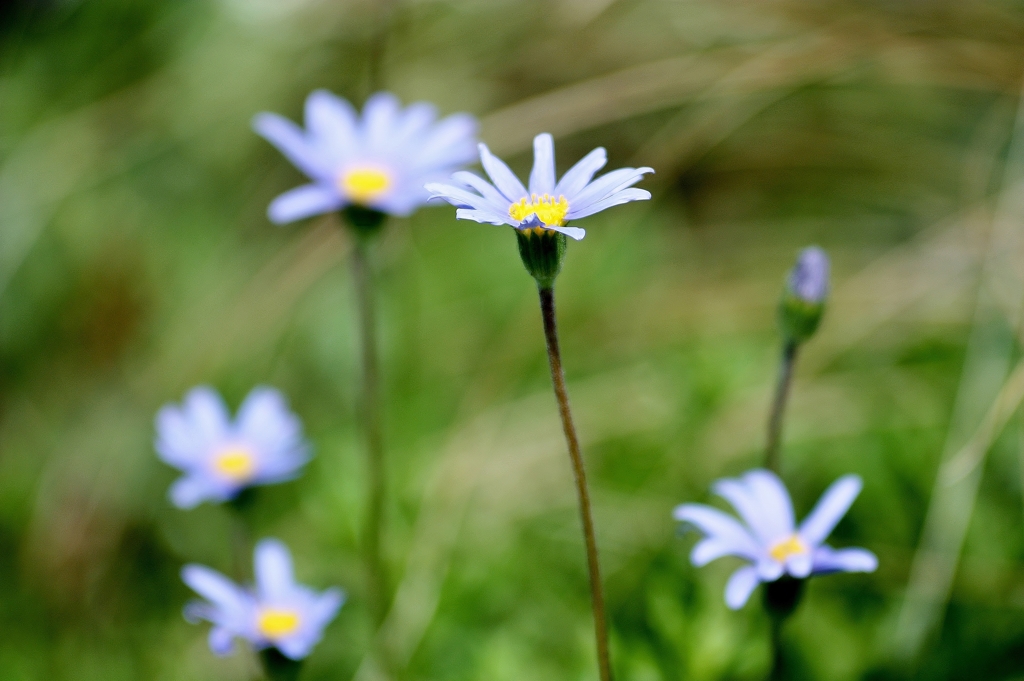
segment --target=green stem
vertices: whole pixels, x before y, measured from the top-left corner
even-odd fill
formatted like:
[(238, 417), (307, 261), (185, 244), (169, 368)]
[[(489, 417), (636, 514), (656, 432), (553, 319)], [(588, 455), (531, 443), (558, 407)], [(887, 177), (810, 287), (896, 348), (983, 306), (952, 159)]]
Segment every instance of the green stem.
[(267, 681), (297, 681), (302, 669), (302, 662), (290, 659), (279, 652), (276, 648), (271, 647), (260, 650), (260, 657)]
[(569, 404), (559, 346), (553, 288), (539, 288), (539, 294), (551, 376), (575, 478), (587, 555), (599, 669), (601, 681), (612, 681), (605, 610), (598, 558), (598, 552), (584, 464)]
[(781, 465), (779, 453), (784, 413), (791, 384), (793, 371), (799, 346), (795, 340), (787, 340), (783, 349), (778, 379), (768, 424), (768, 434), (765, 461), (765, 467), (777, 474), (781, 474)]
[(781, 617), (772, 617), (770, 626), (771, 628), (771, 641), (773, 661), (769, 677), (769, 681), (781, 681), (785, 676), (784, 660), (781, 637), (782, 627), (785, 619)]
[(358, 306), (363, 377), (363, 390), (361, 412), (366, 449), (369, 484), (369, 494), (364, 535), (364, 558), (366, 566), (370, 607), (375, 624), (379, 625), (384, 620), (386, 604), (385, 594), (386, 580), (384, 564), (381, 553), (381, 540), (385, 500), (385, 488), (386, 480), (379, 399), (379, 382), (374, 294), (368, 254), (368, 238), (360, 236), (356, 239), (352, 264)]

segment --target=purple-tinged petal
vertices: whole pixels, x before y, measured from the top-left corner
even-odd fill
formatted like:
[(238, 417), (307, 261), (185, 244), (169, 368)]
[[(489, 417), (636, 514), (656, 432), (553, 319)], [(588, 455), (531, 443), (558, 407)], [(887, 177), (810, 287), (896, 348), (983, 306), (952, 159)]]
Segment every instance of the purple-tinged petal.
[(729, 579), (725, 592), (725, 602), (730, 609), (737, 610), (745, 605), (753, 591), (760, 582), (757, 571), (753, 566), (745, 566), (736, 570)]
[(392, 135), (397, 124), (401, 105), (397, 97), (388, 92), (379, 92), (372, 95), (364, 105), (362, 116), (362, 130), (364, 138), (364, 152), (389, 149), (393, 141)]
[(273, 145), (294, 165), (311, 179), (323, 179), (331, 174), (331, 165), (307, 139), (301, 128), (283, 116), (271, 113), (262, 113), (255, 116), (252, 124), (255, 131)]
[(562, 233), (578, 241), (583, 239), (586, 233), (584, 229), (581, 228), (555, 225), (545, 225), (545, 228)]
[(157, 439), (155, 445), (159, 458), (169, 464), (183, 469), (201, 462), (207, 451), (207, 443), (198, 438), (191, 424), (179, 408), (175, 405), (167, 405), (160, 409), (156, 418)]
[(479, 146), (481, 162), (485, 170), (495, 186), (510, 202), (515, 202), (529, 195), (526, 189), (506, 164), (490, 152), (486, 144), (481, 143)]
[(492, 204), (484, 197), (473, 193), (465, 189), (449, 185), (430, 183), (424, 187), (432, 194), (431, 198), (441, 198), (453, 205), (460, 208), (467, 208), (479, 210), (484, 209), (493, 209)]
[(756, 564), (756, 569), (761, 580), (765, 582), (769, 582), (774, 581), (782, 576), (785, 570), (783, 564), (769, 557), (762, 557)]
[(529, 190), (531, 195), (553, 194), (555, 185), (555, 165), (553, 137), (548, 133), (541, 133), (535, 137), (533, 142), (534, 152), (534, 162), (529, 179)]
[(590, 182), (594, 174), (603, 167), (607, 162), (606, 150), (601, 146), (592, 151), (568, 170), (555, 187), (554, 196), (564, 196), (571, 202), (576, 195)]
[(194, 508), (205, 501), (222, 502), (231, 497), (231, 491), (207, 477), (196, 474), (194, 475), (187, 475), (176, 480), (169, 489), (168, 495), (173, 505), (182, 510), (189, 510)]
[(301, 424), (298, 418), (290, 411), (282, 394), (276, 389), (261, 386), (253, 389), (247, 396), (240, 407), (236, 419), (236, 431), (239, 437), (245, 441), (255, 444), (265, 451), (274, 451), (293, 448), (301, 442)]
[(295, 585), (292, 561), (290, 553), (283, 543), (274, 539), (264, 539), (259, 542), (255, 549), (254, 572), (261, 600), (276, 602), (289, 597), (295, 589)]
[(800, 553), (787, 558), (785, 567), (787, 573), (796, 578), (804, 578), (810, 575), (812, 570), (813, 565), (812, 556), (808, 553)]
[(343, 590), (334, 587), (326, 590), (317, 596), (314, 604), (311, 609), (311, 615), (317, 625), (321, 629), (334, 619), (345, 600), (345, 594)]
[(757, 544), (747, 531), (737, 520), (717, 509), (699, 504), (684, 504), (679, 506), (674, 510), (673, 515), (676, 520), (692, 524), (710, 538), (716, 538), (733, 546), (733, 554), (755, 560), (759, 557), (760, 549)]
[(230, 434), (230, 416), (223, 401), (217, 392), (206, 386), (194, 387), (186, 396), (183, 405), (183, 414), (191, 425), (200, 441), (209, 446), (215, 446), (222, 443)]
[(760, 506), (745, 481), (729, 478), (716, 481), (712, 486), (712, 490), (731, 504), (743, 520), (751, 529), (754, 535), (763, 546), (768, 547), (773, 538), (771, 530), (771, 524), (766, 522), (764, 511)]
[(756, 469), (746, 473), (742, 478), (762, 511), (768, 540), (767, 545), (770, 546), (776, 542), (789, 537), (795, 533), (793, 509), (788, 492), (778, 476), (771, 472), (763, 469)]
[(488, 201), (498, 206), (503, 204), (510, 205), (508, 200), (493, 186), (485, 180), (472, 172), (464, 171), (453, 173), (452, 179), (465, 185), (477, 191)]
[(650, 199), (651, 195), (647, 190), (635, 188), (627, 188), (609, 196), (602, 200), (590, 204), (584, 208), (576, 209), (572, 209), (567, 213), (566, 218), (572, 220), (590, 216), (614, 206), (630, 202)]
[(475, 137), (478, 124), (475, 118), (467, 114), (455, 114), (445, 118), (435, 125), (410, 161), (410, 168), (421, 170), (448, 168), (465, 165), (475, 160), (477, 155), (477, 149), (475, 145)]
[(300, 660), (308, 656), (312, 649), (313, 645), (320, 639), (318, 635), (316, 640), (310, 641), (308, 637), (304, 636), (292, 636), (274, 643), (274, 647), (278, 649), (283, 655), (293, 660)]
[(331, 181), (341, 165), (358, 152), (357, 114), (349, 102), (324, 89), (318, 89), (309, 94), (305, 103), (305, 123), (312, 143), (322, 150), (321, 155), (324, 159), (324, 169), (320, 174), (312, 177)]
[(481, 223), (486, 223), (496, 225), (506, 225), (515, 227), (518, 223), (513, 220), (487, 208), (478, 210), (463, 208), (459, 208), (456, 213), (456, 219), (472, 220)]
[(243, 612), (247, 609), (250, 598), (246, 592), (221, 573), (204, 566), (195, 564), (190, 564), (183, 567), (181, 577), (185, 584), (212, 603), (218, 609), (233, 613)]
[(813, 573), (818, 574), (825, 574), (835, 572), (872, 572), (876, 570), (878, 565), (878, 560), (874, 553), (862, 548), (850, 548), (837, 550), (825, 545), (816, 548), (813, 557)]
[(211, 650), (215, 655), (223, 657), (232, 654), (234, 647), (234, 641), (233, 643), (234, 633), (223, 627), (215, 626), (211, 628), (208, 637), (208, 644)]
[(267, 211), (268, 218), (276, 224), (284, 224), (313, 216), (331, 212), (339, 209), (345, 205), (345, 201), (336, 190), (318, 184), (310, 184), (295, 188), (276, 197), (270, 204)]
[(570, 206), (580, 210), (634, 184), (642, 179), (644, 174), (653, 172), (653, 169), (646, 168), (623, 168), (611, 171), (601, 176), (585, 187), (574, 197), (566, 197), (570, 202)]
[(701, 540), (696, 544), (691, 552), (690, 557), (691, 563), (697, 567), (702, 567), (712, 561), (725, 556), (738, 555), (743, 558), (748, 558), (748, 556), (741, 554), (737, 554), (733, 543), (724, 541), (717, 537), (712, 537)]
[(863, 484), (861, 478), (855, 475), (846, 475), (834, 482), (825, 492), (809, 515), (805, 518), (800, 527), (799, 533), (804, 542), (813, 547), (821, 545), (848, 510), (861, 491)]

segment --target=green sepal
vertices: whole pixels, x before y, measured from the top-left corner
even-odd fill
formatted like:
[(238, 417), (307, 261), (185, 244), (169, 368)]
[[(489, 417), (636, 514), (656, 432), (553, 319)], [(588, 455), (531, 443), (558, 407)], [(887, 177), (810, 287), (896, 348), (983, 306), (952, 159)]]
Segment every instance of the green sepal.
[(515, 229), (520, 256), (526, 269), (536, 281), (539, 288), (551, 288), (561, 269), (567, 245), (566, 236), (562, 233), (547, 229), (534, 228), (526, 230)]
[(348, 225), (359, 237), (364, 239), (374, 236), (382, 227), (387, 217), (385, 213), (353, 204), (346, 207), (342, 212)]
[(297, 681), (302, 669), (302, 660), (293, 660), (285, 656), (276, 647), (269, 647), (260, 651), (260, 658), (268, 681)]
[(809, 339), (816, 331), (824, 314), (825, 302), (810, 302), (791, 293), (787, 290), (783, 294), (779, 307), (779, 323), (783, 334), (786, 339), (797, 343), (802, 343)]

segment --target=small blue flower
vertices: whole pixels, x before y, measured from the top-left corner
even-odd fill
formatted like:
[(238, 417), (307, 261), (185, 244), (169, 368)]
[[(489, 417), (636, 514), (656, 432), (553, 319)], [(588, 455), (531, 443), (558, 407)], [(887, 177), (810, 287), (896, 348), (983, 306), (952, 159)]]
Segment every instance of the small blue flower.
[(281, 224), (340, 209), (352, 204), (399, 216), (407, 215), (429, 199), (424, 183), (448, 177), (450, 173), (475, 159), (476, 119), (466, 114), (455, 114), (435, 123), (437, 112), (433, 106), (424, 102), (415, 103), (403, 110), (398, 99), (388, 92), (376, 93), (366, 102), (361, 118), (348, 102), (325, 90), (316, 90), (308, 96), (305, 106), (305, 130), (278, 114), (260, 113), (253, 120), (254, 130), (274, 145), (314, 182), (283, 193), (271, 202), (267, 212), (271, 221)]
[(863, 483), (857, 475), (845, 475), (830, 486), (807, 518), (796, 529), (790, 495), (779, 478), (767, 470), (755, 469), (736, 479), (722, 479), (713, 484), (713, 490), (732, 504), (746, 525), (720, 510), (701, 504), (685, 504), (675, 507), (674, 519), (693, 525), (706, 536), (694, 546), (690, 558), (694, 566), (700, 567), (722, 556), (737, 556), (752, 563), (735, 571), (726, 585), (725, 599), (731, 609), (741, 608), (759, 583), (775, 581), (785, 574), (798, 578), (835, 572), (873, 572), (877, 567), (877, 557), (869, 551), (859, 548), (836, 550), (825, 544), (825, 540), (859, 494)]
[(504, 162), (492, 155), (485, 144), (479, 144), (481, 162), (493, 185), (473, 173), (462, 171), (451, 176), (462, 187), (436, 183), (427, 185), (432, 198), (442, 198), (458, 208), (457, 218), (498, 225), (508, 225), (521, 230), (539, 228), (557, 231), (577, 240), (584, 238), (585, 230), (566, 226), (569, 221), (592, 215), (612, 206), (651, 198), (648, 191), (631, 187), (648, 173), (655, 172), (650, 168), (623, 168), (607, 173), (592, 182), (593, 175), (607, 163), (605, 148), (594, 149), (565, 173), (556, 184), (553, 140), (551, 134), (543, 133), (534, 137), (534, 163), (527, 190)]
[(810, 304), (821, 304), (828, 295), (830, 265), (828, 256), (822, 248), (815, 246), (804, 248), (800, 253), (796, 263), (788, 277), (787, 286), (791, 294), (803, 301)]
[(221, 397), (210, 387), (197, 387), (189, 392), (181, 406), (167, 404), (157, 413), (155, 450), (163, 461), (183, 471), (185, 475), (174, 483), (168, 492), (172, 501), (178, 508), (189, 509), (204, 501), (222, 502), (232, 498), (247, 486), (278, 483), (297, 477), (310, 457), (299, 419), (289, 411), (282, 395), (276, 390), (264, 387), (254, 388), (246, 397), (233, 423)]
[(255, 587), (251, 589), (240, 587), (222, 574), (207, 567), (194, 564), (186, 565), (181, 572), (183, 582), (207, 600), (190, 602), (184, 609), (185, 618), (193, 624), (205, 619), (213, 624), (208, 640), (210, 648), (215, 654), (223, 656), (231, 653), (235, 637), (247, 640), (258, 649), (274, 647), (287, 657), (296, 660), (306, 657), (322, 637), (324, 628), (336, 615), (346, 597), (341, 589), (331, 588), (319, 593), (294, 581), (292, 559), (287, 547), (278, 540), (264, 539), (256, 545), (254, 557)]

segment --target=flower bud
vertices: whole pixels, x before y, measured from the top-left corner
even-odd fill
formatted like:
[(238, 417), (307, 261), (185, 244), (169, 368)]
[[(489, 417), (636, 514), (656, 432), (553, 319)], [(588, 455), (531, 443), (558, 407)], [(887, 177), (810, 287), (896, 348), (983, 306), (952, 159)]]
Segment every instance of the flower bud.
[(782, 331), (788, 342), (802, 343), (811, 337), (817, 329), (823, 314), (829, 290), (829, 258), (822, 248), (814, 246), (801, 250), (795, 265), (789, 274), (780, 304), (779, 317)]
[(548, 289), (552, 287), (562, 265), (566, 248), (566, 236), (551, 229), (537, 228), (515, 229), (520, 255), (526, 269), (536, 281), (539, 288)]

